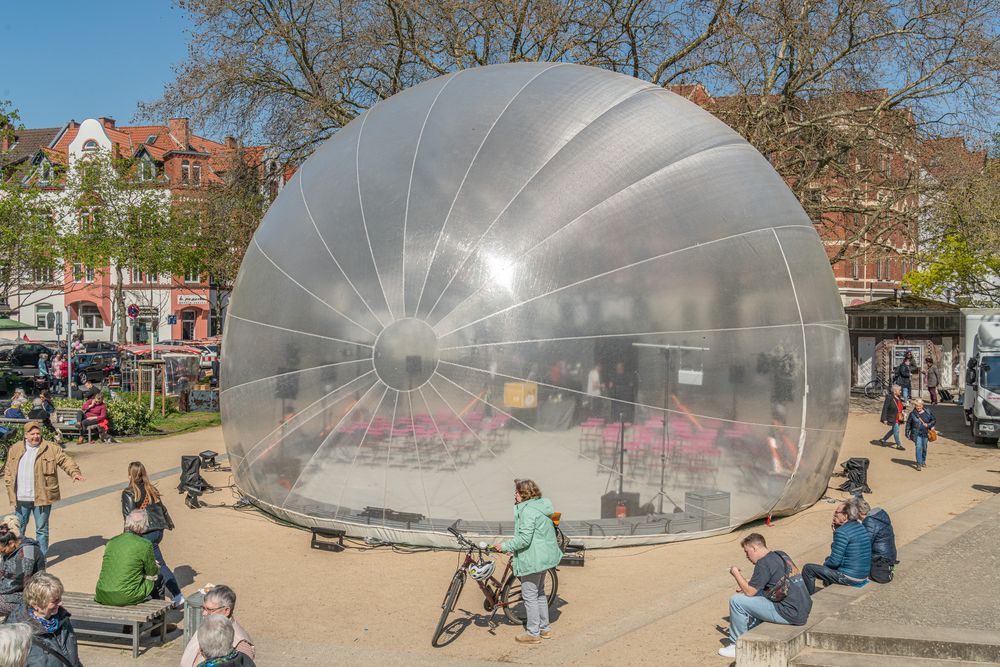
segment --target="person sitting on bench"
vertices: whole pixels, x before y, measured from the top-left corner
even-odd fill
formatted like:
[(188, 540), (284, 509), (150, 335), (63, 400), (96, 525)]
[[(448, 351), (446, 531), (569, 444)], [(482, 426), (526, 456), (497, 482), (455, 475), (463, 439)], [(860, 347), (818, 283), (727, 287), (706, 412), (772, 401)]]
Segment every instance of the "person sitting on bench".
[(219, 615), (207, 616), (198, 629), (195, 636), (207, 658), (199, 664), (199, 667), (255, 667), (254, 659), (232, 647), (234, 636), (233, 622), (229, 618)]
[[(99, 430), (99, 436), (102, 441), (111, 443), (113, 440), (109, 434), (109, 426), (107, 408), (104, 402), (103, 394), (99, 392), (82, 404), (81, 408), (84, 414), (85, 419), (81, 422), (81, 428), (85, 430), (88, 427), (96, 425)], [(82, 445), (83, 437), (81, 432), (78, 442)]]
[(802, 577), (811, 596), (816, 590), (815, 582), (818, 577), (826, 585), (839, 584), (859, 587), (867, 583), (871, 568), (872, 552), (871, 538), (861, 522), (857, 502), (844, 502), (839, 504), (835, 510), (832, 524), (833, 532), (833, 540), (830, 554), (822, 564), (807, 564), (802, 570)]
[(0, 614), (8, 614), (24, 601), (23, 591), (28, 580), (37, 573), (45, 570), (45, 559), (37, 542), (30, 538), (20, 536), (20, 521), (16, 515), (11, 514), (0, 520), (0, 575)]
[[(255, 657), (255, 647), (248, 634), (233, 617), (236, 601), (236, 594), (228, 585), (209, 585), (204, 588), (208, 589), (203, 598), (202, 607), (203, 624), (209, 617), (218, 615), (228, 618), (231, 622), (234, 633), (231, 640), (231, 647), (235, 650), (251, 659)], [(185, 649), (180, 662), (180, 667), (195, 667), (207, 659), (208, 654), (203, 651), (199, 641), (201, 635), (196, 633), (191, 639)]]
[(69, 614), (61, 606), (64, 587), (60, 580), (51, 574), (43, 572), (37, 574), (26, 584), (24, 592), (24, 603), (13, 610), (6, 620), (7, 624), (22, 623), (28, 625), (33, 635), (27, 665), (83, 667), (78, 658), (77, 643)]
[(159, 567), (155, 560), (152, 543), (140, 536), (149, 530), (146, 510), (133, 510), (125, 519), (124, 532), (113, 538), (106, 544), (100, 573), (96, 588), (95, 601), (101, 604), (112, 606), (125, 606), (138, 604), (151, 598), (163, 599), (162, 580), (159, 575)]
[(3, 417), (6, 419), (18, 419), (22, 420), (27, 418), (21, 408), (22, 403), (16, 406), (12, 404), (12, 405), (5, 410)]

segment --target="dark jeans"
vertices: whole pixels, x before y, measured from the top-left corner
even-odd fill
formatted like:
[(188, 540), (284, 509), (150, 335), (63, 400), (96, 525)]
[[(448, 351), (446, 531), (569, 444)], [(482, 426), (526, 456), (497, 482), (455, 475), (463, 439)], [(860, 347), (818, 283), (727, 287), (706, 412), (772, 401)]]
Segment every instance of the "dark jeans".
[(171, 570), (166, 564), (159, 546), (164, 534), (163, 530), (156, 530), (145, 533), (141, 536), (153, 544), (154, 557), (159, 565), (160, 575), (164, 586), (174, 598), (182, 593), (175, 576)]
[(928, 387), (930, 395), (931, 403), (936, 404), (939, 402), (937, 386), (933, 387)]
[[(101, 421), (95, 418), (84, 419), (81, 423), (81, 427), (84, 429), (81, 433), (81, 437), (87, 427), (91, 426), (96, 425)], [(102, 427), (98, 426), (99, 436), (100, 439), (104, 439), (108, 436), (108, 431)]]
[(827, 586), (835, 584), (852, 586), (865, 582), (867, 579), (857, 579), (848, 576), (838, 571), (820, 564), (806, 564), (802, 570), (802, 576), (810, 595), (814, 594), (816, 590), (816, 579), (820, 579)]

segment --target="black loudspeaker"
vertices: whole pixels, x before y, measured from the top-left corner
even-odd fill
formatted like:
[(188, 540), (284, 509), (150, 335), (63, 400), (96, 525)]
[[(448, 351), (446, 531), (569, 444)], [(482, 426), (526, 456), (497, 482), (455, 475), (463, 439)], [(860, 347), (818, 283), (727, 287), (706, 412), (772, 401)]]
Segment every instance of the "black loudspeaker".
[(200, 494), (211, 488), (205, 479), (200, 475), (201, 463), (201, 456), (182, 456), (181, 463), (181, 467), (180, 482), (178, 486), (178, 491), (196, 494)]
[(840, 485), (838, 489), (852, 494), (865, 493), (873, 493), (867, 482), (867, 473), (869, 465), (869, 458), (854, 457), (841, 464), (847, 477), (847, 481)]
[(620, 494), (616, 491), (612, 491), (601, 496), (601, 519), (617, 518), (617, 509), (619, 504), (624, 504), (626, 516), (630, 517), (639, 515), (639, 493), (635, 492), (624, 492)]

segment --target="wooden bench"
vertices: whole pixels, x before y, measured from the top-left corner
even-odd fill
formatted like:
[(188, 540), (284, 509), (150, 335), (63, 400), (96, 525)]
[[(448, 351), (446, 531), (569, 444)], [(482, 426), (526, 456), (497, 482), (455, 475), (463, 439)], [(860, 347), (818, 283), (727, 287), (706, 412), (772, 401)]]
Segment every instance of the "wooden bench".
[(55, 412), (51, 417), (52, 426), (56, 433), (58, 440), (71, 439), (75, 437), (82, 437), (85, 430), (88, 443), (92, 443), (93, 433), (100, 428), (95, 424), (89, 425), (85, 427), (81, 425), (85, 418), (82, 410), (71, 408), (57, 408)]
[(74, 627), (76, 634), (91, 635), (131, 639), (133, 659), (139, 656), (140, 638), (145, 635), (150, 635), (156, 627), (160, 627), (160, 644), (164, 642), (166, 634), (167, 613), (173, 606), (171, 600), (152, 600), (131, 606), (117, 607), (99, 604), (94, 599), (93, 594), (69, 592), (63, 592), (62, 605), (72, 616), (74, 621), (121, 626), (131, 626), (131, 632), (97, 629)]

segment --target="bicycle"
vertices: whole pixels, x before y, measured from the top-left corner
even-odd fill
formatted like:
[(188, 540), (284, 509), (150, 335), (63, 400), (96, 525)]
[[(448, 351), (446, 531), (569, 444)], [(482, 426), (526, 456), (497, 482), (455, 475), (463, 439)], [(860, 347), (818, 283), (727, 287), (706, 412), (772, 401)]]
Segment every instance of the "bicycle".
[(867, 398), (873, 399), (885, 396), (889, 388), (889, 384), (885, 379), (884, 375), (879, 373), (864, 386), (864, 393)]
[[(524, 624), (527, 617), (521, 595), (520, 581), (513, 573), (513, 557), (507, 559), (506, 567), (499, 579), (492, 573), (483, 579), (474, 578), (484, 595), (484, 610), (491, 613), (486, 622), (493, 631), (497, 624), (493, 622), (496, 614), (502, 609), (508, 621), (517, 625)], [(487, 557), (489, 547), (484, 541), (474, 545), (457, 528), (460, 520), (451, 525), (447, 530), (455, 536), (459, 544), (465, 551), (464, 557), (452, 578), (442, 604), (442, 612), (431, 641), (432, 646), (438, 647), (438, 641), (446, 626), (449, 615), (453, 612), (470, 572), (470, 568), (487, 566), (490, 561)], [(556, 567), (545, 572), (543, 579), (548, 605), (551, 609), (557, 597), (558, 579)]]

